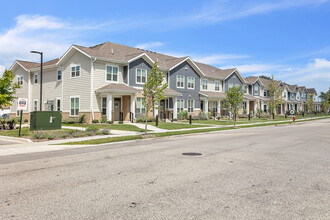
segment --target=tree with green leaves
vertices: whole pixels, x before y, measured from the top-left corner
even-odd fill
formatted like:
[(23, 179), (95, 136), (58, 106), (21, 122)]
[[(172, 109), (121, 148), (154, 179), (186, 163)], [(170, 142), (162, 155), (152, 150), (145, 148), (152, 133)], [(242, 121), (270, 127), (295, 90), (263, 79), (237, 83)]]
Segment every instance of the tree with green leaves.
[(326, 92), (321, 92), (321, 95), (320, 93), (319, 97), (321, 100), (321, 108), (324, 113), (327, 113), (330, 106), (330, 87), (329, 90)]
[(267, 76), (263, 75), (260, 75), (259, 78), (263, 78), (266, 79), (271, 80), (271, 78)]
[(273, 118), (274, 112), (277, 106), (283, 103), (284, 99), (282, 96), (282, 91), (279, 87), (277, 81), (274, 80), (274, 76), (272, 75), (271, 81), (268, 85), (269, 93), (268, 107), (271, 115), (271, 121)]
[(153, 66), (153, 67), (148, 75), (147, 81), (144, 85), (143, 92), (144, 99), (143, 104), (145, 107), (146, 118), (145, 125), (145, 136), (147, 133), (147, 129), (148, 113), (152, 111), (156, 108), (158, 108), (158, 106), (161, 100), (164, 99), (164, 89), (167, 88), (168, 84), (167, 83), (163, 83), (164, 77), (164, 73), (160, 72), (156, 61)]
[(15, 76), (11, 73), (13, 72), (9, 70), (5, 70), (1, 78), (0, 79), (0, 108), (2, 108), (7, 105), (11, 106), (12, 101), (16, 99), (18, 97), (15, 97), (16, 91), (16, 89), (20, 88), (20, 85), (16, 82), (13, 81)]
[(226, 96), (225, 102), (227, 102), (230, 110), (234, 115), (234, 128), (236, 125), (236, 120), (238, 113), (238, 112), (241, 107), (242, 102), (244, 98), (243, 95), (244, 94), (241, 90), (241, 89), (240, 85), (239, 87), (233, 87), (229, 89), (226, 93), (227, 97)]
[[(312, 113), (312, 112), (315, 108), (314, 94), (308, 94), (308, 99), (306, 104), (307, 106), (307, 111)], [(311, 113), (311, 117), (312, 119), (312, 115)]]

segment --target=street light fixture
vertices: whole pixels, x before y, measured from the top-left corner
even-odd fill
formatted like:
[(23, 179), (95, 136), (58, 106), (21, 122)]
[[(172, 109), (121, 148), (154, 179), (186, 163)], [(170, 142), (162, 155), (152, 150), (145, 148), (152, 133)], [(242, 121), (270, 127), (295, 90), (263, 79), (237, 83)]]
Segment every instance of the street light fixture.
[(42, 87), (43, 71), (43, 52), (35, 51), (29, 51), (32, 53), (40, 54), (41, 58), (40, 65), (40, 111), (42, 111)]

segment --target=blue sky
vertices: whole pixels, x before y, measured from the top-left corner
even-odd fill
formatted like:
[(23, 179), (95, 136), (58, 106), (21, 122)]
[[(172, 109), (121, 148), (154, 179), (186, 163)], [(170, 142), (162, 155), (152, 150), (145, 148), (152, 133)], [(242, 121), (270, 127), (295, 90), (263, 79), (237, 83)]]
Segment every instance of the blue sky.
[(220, 68), (226, 68), (237, 67), (244, 76), (265, 74), (269, 75), (273, 74), (275, 78), (291, 84), (305, 85), (309, 87), (315, 87), (318, 92), (328, 90), (330, 82), (330, 0), (279, 0), (275, 1), (263, 0), (243, 0), (231, 1), (227, 0), (213, 1), (138, 1), (67, 1), (58, 0), (46, 1), (7, 1), (3, 3), (0, 15), (0, 72), (11, 66), (15, 59), (38, 61), (38, 57), (29, 53), (30, 50), (43, 50), (47, 60), (62, 56), (71, 44), (89, 46), (107, 41), (113, 42), (177, 56), (190, 56), (195, 60), (210, 64)]

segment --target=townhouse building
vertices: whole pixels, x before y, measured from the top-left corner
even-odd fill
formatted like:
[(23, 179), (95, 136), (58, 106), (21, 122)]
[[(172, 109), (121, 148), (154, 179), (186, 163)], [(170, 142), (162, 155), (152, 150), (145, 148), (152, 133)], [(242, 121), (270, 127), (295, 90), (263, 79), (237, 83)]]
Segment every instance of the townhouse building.
[[(244, 93), (243, 112), (256, 114), (258, 109), (267, 110), (267, 82), (258, 77), (252, 77), (244, 78), (238, 69), (220, 69), (209, 65), (194, 61), (189, 57), (183, 57), (179, 58), (146, 50), (108, 42), (90, 47), (73, 45), (59, 58), (43, 63), (43, 78), (42, 109), (40, 109), (40, 65), (37, 63), (19, 60), (15, 61), (11, 68), (15, 76), (15, 80), (21, 85), (16, 94), (19, 98), (28, 98), (28, 109), (23, 112), (23, 118), (29, 118), (30, 111), (51, 110), (61, 111), (63, 119), (76, 118), (84, 114), (86, 115), (86, 119), (89, 123), (94, 119), (104, 118), (110, 121), (126, 121), (133, 120), (145, 114), (145, 109), (143, 105), (143, 87), (155, 61), (164, 75), (164, 83), (169, 83), (164, 92), (165, 99), (161, 101), (158, 108), (154, 109), (152, 115), (158, 115), (162, 118), (177, 118), (178, 113), (185, 110), (192, 115), (197, 115), (200, 111), (209, 112), (215, 116), (222, 116), (227, 112), (223, 107), (223, 101), (226, 97), (226, 91), (235, 86), (240, 86)], [(288, 95), (287, 101), (293, 101), (289, 97), (295, 98), (303, 91), (307, 92), (307, 88), (301, 89), (281, 83)], [(10, 116), (16, 118), (19, 114), (17, 107), (17, 100), (11, 107)]]

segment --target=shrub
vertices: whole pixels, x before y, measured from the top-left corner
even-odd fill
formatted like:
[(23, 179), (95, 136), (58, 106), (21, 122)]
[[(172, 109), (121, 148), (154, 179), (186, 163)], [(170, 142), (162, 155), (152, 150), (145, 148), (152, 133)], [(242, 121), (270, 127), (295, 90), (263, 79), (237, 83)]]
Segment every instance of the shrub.
[(28, 121), (28, 119), (25, 119), (24, 122), (27, 123)]
[(15, 119), (12, 119), (7, 121), (7, 125), (9, 128), (10, 129), (15, 129), (16, 127), (16, 123), (17, 123)]
[(35, 131), (34, 133), (33, 131), (32, 138), (39, 140), (43, 139), (47, 139), (48, 138), (47, 133), (39, 131)]
[(124, 124), (124, 122), (123, 121), (119, 121), (118, 124)]
[(53, 133), (46, 133), (46, 136), (48, 140), (52, 140), (55, 139), (56, 135)]
[(66, 138), (70, 135), (68, 133), (64, 132), (60, 134), (59, 137), (64, 139), (65, 138)]
[[(136, 120), (136, 122), (139, 122), (137, 123), (141, 122), (145, 122), (146, 118), (145, 115), (143, 115), (139, 116)], [(156, 118), (154, 117), (148, 117), (148, 122), (155, 122), (156, 120)]]
[(108, 129), (102, 129), (104, 130), (100, 130), (101, 134), (105, 135), (109, 135), (110, 134), (110, 130)]
[(115, 122), (113, 121), (107, 121), (108, 124), (113, 124)]
[(99, 120), (92, 120), (92, 123), (99, 123)]
[(80, 124), (81, 123), (86, 123), (86, 118), (85, 120), (86, 116), (85, 114), (84, 114), (80, 116), (78, 120)]
[(206, 114), (206, 113), (201, 111), (200, 113), (199, 111), (199, 118), (197, 119), (202, 120), (207, 120), (208, 118), (208, 114)]
[(208, 119), (212, 119), (212, 117), (211, 112), (208, 112)]
[(173, 121), (178, 121), (178, 119), (174, 118)]
[(178, 119), (181, 120), (188, 119), (188, 111), (184, 110), (186, 111), (181, 111), (178, 115)]
[(62, 123), (71, 124), (78, 123), (78, 119), (70, 118), (68, 119), (66, 119), (62, 121)]
[(98, 128), (94, 127), (90, 126), (92, 127), (89, 127), (85, 130), (88, 132), (95, 132), (99, 130)]
[(83, 133), (79, 131), (74, 131), (76, 132), (72, 133), (72, 137), (81, 137), (85, 135)]
[(105, 118), (100, 118), (99, 122), (100, 121), (102, 123), (107, 123), (107, 119)]

